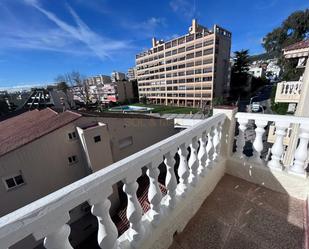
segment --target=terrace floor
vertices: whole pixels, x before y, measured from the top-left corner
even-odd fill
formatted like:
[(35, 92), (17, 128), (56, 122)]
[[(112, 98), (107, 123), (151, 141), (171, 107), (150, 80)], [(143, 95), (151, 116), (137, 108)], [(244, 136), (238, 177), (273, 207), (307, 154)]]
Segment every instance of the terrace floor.
[(304, 243), (304, 237), (305, 233), (304, 224), (305, 202), (251, 183), (236, 177), (225, 175), (211, 194), (205, 201), (199, 210), (187, 225), (183, 231), (174, 237), (174, 241), (170, 249), (198, 249), (202, 248), (213, 249), (298, 249), (305, 248)]

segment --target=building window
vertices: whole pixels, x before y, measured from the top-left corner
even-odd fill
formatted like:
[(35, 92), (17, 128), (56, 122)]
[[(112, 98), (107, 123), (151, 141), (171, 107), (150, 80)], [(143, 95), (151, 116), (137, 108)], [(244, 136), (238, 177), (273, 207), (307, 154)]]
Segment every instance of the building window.
[(3, 180), (7, 189), (12, 189), (22, 185), (25, 183), (21, 174), (17, 174), (19, 175), (16, 175), (4, 178)]
[(123, 149), (127, 147), (132, 145), (133, 143), (133, 138), (134, 137), (130, 136), (119, 140), (118, 143), (120, 149)]
[(97, 143), (101, 141), (101, 136), (99, 135), (94, 137), (94, 142)]
[(73, 132), (68, 133), (68, 136), (69, 140), (75, 140), (77, 138), (76, 133), (75, 131)]
[(68, 157), (68, 160), (69, 164), (74, 164), (78, 162), (77, 157), (78, 156), (75, 155)]

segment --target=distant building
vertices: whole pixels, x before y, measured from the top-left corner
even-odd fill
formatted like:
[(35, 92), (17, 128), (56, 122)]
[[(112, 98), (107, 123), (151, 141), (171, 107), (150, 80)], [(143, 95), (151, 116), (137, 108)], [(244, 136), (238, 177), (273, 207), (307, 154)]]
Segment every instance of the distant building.
[(137, 72), (135, 71), (137, 71), (135, 67), (133, 68), (129, 68), (127, 74), (128, 81), (129, 80), (135, 80), (137, 76)]
[(126, 80), (126, 76), (125, 73), (119, 72), (114, 72), (116, 71), (112, 72), (111, 77), (111, 81), (113, 82), (124, 81)]
[(294, 58), (298, 59), (298, 63), (297, 68), (301, 68), (304, 69), (306, 65), (307, 59), (308, 61), (309, 51), (309, 39), (306, 39), (306, 40), (298, 42), (287, 47), (283, 49), (284, 57), (288, 59), (292, 59)]
[(250, 66), (248, 73), (257, 78), (260, 78), (265, 76), (266, 72), (265, 68), (260, 66), (252, 66), (251, 68)]
[(47, 89), (43, 88), (32, 88), (30, 94), (28, 98), (20, 108), (21, 109), (31, 110), (36, 109), (40, 109), (48, 107), (53, 107), (57, 109), (70, 109), (75, 108), (75, 104), (73, 98), (73, 94), (69, 91), (65, 92), (58, 90), (55, 86), (51, 86)]
[(111, 81), (111, 77), (107, 75), (96, 75), (98, 76), (87, 77), (89, 78), (85, 79), (86, 84), (90, 86), (95, 85), (105, 84), (113, 82)]
[(281, 71), (281, 69), (279, 65), (278, 64), (278, 60), (276, 59), (269, 59), (271, 60), (267, 60), (268, 64), (266, 70), (266, 77), (271, 80), (275, 80), (279, 78)]
[[(0, 176), (2, 180), (0, 184), (0, 198), (5, 201), (0, 206), (0, 216), (7, 214), (67, 185), (103, 168), (176, 133), (173, 121), (136, 114), (127, 115), (119, 114), (78, 113), (70, 111), (58, 113), (51, 109), (47, 108), (42, 110), (33, 110), (0, 122)], [(75, 245), (93, 232), (96, 227), (96, 218), (91, 215), (89, 205), (85, 203), (70, 211), (73, 239), (71, 243)], [(28, 237), (10, 249), (33, 248), (38, 244), (33, 237)], [(118, 205), (118, 188), (114, 186), (114, 193), (111, 197), (114, 205)], [(77, 231), (73, 228), (75, 223), (79, 223)]]
[(104, 75), (100, 75), (92, 77), (85, 79), (85, 86), (75, 86), (71, 88), (71, 90), (74, 96), (74, 99), (81, 102), (85, 102), (86, 98), (86, 95), (88, 95), (89, 100), (94, 103), (96, 102), (105, 103), (107, 104), (111, 102), (121, 102), (130, 101), (134, 98), (132, 82), (127, 81), (125, 78), (125, 73), (113, 72), (112, 74), (114, 78)]
[(166, 42), (153, 38), (151, 48), (143, 52), (136, 55), (136, 63), (139, 97), (140, 99), (145, 97), (150, 101), (157, 104), (187, 106), (193, 106), (198, 107), (206, 104), (210, 105), (214, 97), (224, 96), (227, 92), (229, 81), (229, 64), (231, 41), (231, 32), (216, 25), (210, 30), (198, 24), (194, 18), (188, 34), (178, 37)]

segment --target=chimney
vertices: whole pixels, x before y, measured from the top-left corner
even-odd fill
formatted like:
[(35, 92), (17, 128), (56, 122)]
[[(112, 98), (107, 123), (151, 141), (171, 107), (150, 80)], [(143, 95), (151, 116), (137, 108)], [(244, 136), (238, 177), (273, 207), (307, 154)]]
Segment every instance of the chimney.
[(157, 42), (156, 38), (154, 36), (152, 39), (152, 47), (155, 47)]
[(196, 33), (197, 31), (197, 25), (198, 27), (197, 20), (196, 19), (192, 19), (192, 33)]

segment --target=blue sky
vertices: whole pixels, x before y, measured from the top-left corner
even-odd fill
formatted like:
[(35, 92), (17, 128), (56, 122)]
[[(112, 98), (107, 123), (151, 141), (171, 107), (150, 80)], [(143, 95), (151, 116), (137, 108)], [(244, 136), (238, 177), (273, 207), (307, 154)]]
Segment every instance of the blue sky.
[(76, 70), (86, 76), (101, 74), (110, 74), (113, 70), (120, 71), (127, 71), (128, 67), (133, 66), (135, 54), (151, 46), (151, 36), (163, 39), (169, 39), (186, 33), (193, 17), (197, 18), (199, 23), (210, 28), (215, 23), (231, 31), (232, 35), (232, 51), (243, 49), (249, 49), (252, 54), (263, 52), (261, 41), (263, 36), (277, 26), (291, 13), (296, 10), (302, 10), (309, 7), (309, 0), (196, 0), (176, 0), (112, 0), (0, 0), (0, 88), (51, 83), (58, 74)]

